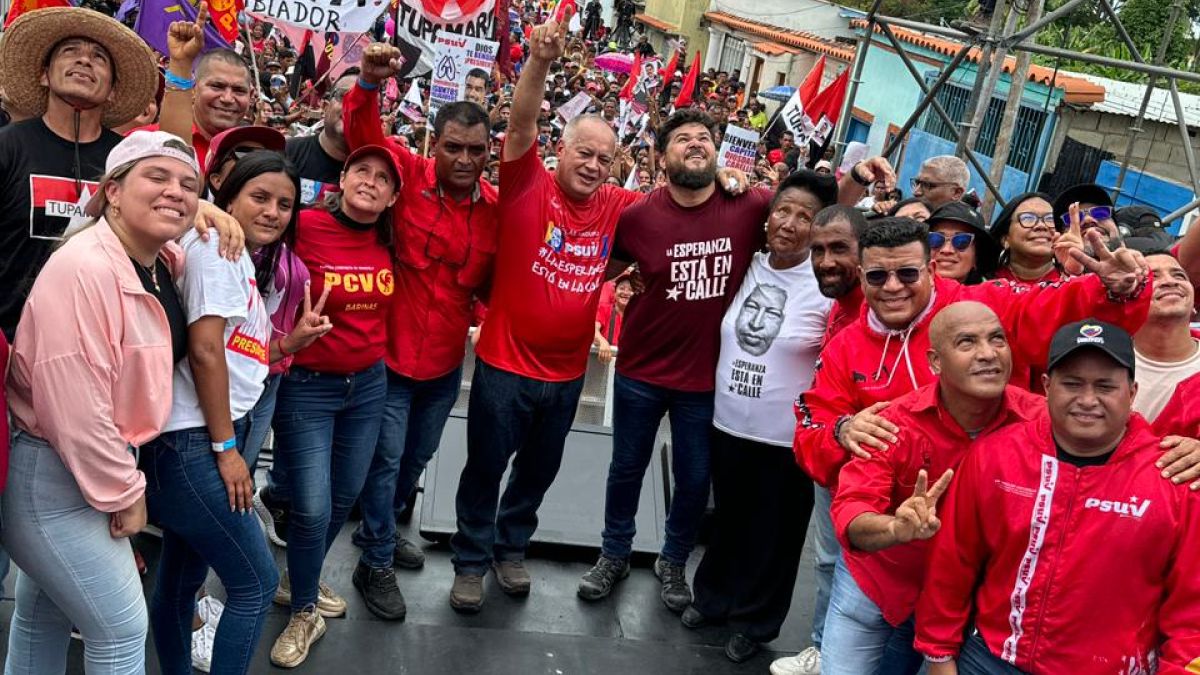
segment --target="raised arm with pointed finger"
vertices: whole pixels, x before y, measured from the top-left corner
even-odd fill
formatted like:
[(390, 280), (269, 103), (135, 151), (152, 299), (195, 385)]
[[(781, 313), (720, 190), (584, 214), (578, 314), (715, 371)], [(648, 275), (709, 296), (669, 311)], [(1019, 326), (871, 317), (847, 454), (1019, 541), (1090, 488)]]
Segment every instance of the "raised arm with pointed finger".
[(511, 112), (502, 154), (502, 162), (514, 161), (522, 157), (536, 141), (538, 130), (538, 120), (542, 102), (545, 98), (545, 80), (552, 62), (562, 55), (565, 47), (565, 35), (574, 9), (567, 7), (562, 23), (552, 19), (534, 29), (530, 39), (528, 61), (524, 66), (514, 92)]

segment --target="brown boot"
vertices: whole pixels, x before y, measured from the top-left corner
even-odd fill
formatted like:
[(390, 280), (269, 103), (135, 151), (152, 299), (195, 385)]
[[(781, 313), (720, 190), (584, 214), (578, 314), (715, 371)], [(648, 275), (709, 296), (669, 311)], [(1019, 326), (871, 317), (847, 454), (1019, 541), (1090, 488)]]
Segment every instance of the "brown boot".
[(531, 579), (522, 561), (494, 561), (492, 567), (503, 592), (509, 595), (527, 595), (530, 591)]
[(460, 574), (455, 576), (449, 599), (451, 607), (457, 611), (467, 613), (475, 613), (480, 610), (483, 602), (483, 579), (482, 575), (466, 574)]

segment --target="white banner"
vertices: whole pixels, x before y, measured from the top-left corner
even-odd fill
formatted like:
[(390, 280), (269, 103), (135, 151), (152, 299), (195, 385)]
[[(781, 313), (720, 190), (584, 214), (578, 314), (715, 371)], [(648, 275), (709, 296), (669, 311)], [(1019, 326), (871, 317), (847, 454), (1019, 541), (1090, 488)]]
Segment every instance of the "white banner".
[(592, 102), (592, 97), (586, 92), (580, 92), (566, 103), (559, 107), (557, 112), (564, 122), (568, 123), (573, 119), (583, 113)]
[(406, 60), (399, 77), (419, 76), (431, 72), (434, 62), (434, 40), (439, 34), (450, 33), (489, 40), (498, 40), (496, 18), (494, 12), (496, 0), (399, 0), (399, 15), (396, 24), (396, 41)]
[(482, 71), (484, 79), (490, 79), (492, 69), (498, 50), (498, 42), (448, 33), (441, 33), (435, 39), (435, 56), (432, 76), (429, 115), (431, 119), (442, 105), (465, 99), (465, 81), (470, 73)]
[(738, 127), (730, 124), (726, 129), (719, 152), (717, 163), (719, 167), (737, 168), (747, 173), (753, 172), (757, 153), (757, 147), (760, 136), (758, 132)]
[(389, 8), (389, 0), (246, 0), (246, 12), (260, 19), (270, 22), (281, 22), (318, 33), (335, 32), (361, 33), (371, 30), (377, 18)]
[(796, 91), (781, 110), (779, 114), (787, 130), (793, 134), (796, 145), (802, 147), (806, 147), (815, 129), (811, 119), (805, 111), (800, 98), (799, 90)]

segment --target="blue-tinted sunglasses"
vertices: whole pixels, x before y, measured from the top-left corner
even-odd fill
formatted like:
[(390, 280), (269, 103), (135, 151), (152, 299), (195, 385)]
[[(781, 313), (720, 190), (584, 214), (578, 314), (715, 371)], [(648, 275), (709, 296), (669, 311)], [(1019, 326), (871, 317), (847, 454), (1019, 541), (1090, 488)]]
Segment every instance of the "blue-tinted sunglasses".
[[(1089, 216), (1096, 221), (1100, 221), (1108, 219), (1112, 216), (1113, 208), (1108, 206), (1095, 206), (1089, 209), (1080, 209), (1079, 213), (1081, 221), (1085, 218)], [(1069, 211), (1062, 214), (1060, 217), (1063, 223), (1070, 227), (1070, 215)]]
[(976, 234), (970, 233), (961, 233), (955, 234), (948, 238), (944, 233), (935, 232), (930, 232), (928, 235), (928, 242), (931, 250), (934, 251), (940, 250), (945, 244), (948, 239), (955, 251), (964, 252), (970, 247), (974, 240)]

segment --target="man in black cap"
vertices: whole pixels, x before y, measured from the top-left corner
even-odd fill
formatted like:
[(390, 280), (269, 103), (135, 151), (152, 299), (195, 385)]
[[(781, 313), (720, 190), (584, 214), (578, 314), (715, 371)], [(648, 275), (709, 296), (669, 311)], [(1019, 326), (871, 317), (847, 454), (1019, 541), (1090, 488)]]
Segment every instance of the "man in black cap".
[[(1133, 343), (1128, 333), (1114, 325), (1090, 319), (1062, 326), (1052, 338), (1046, 377), (1047, 411), (1030, 421), (1017, 423), (977, 441), (960, 465), (942, 506), (930, 503), (921, 512), (927, 521), (941, 525), (927, 563), (929, 578), (918, 604), (915, 647), (930, 660), (930, 675), (1008, 672), (1080, 672), (1080, 664), (1091, 664), (1089, 673), (1107, 670), (1158, 672), (1188, 672), (1200, 662), (1200, 578), (1193, 573), (1200, 563), (1200, 503), (1186, 487), (1163, 480), (1155, 463), (1161, 456), (1158, 437), (1131, 407), (1137, 392)], [(1121, 579), (1119, 596), (1111, 593), (1115, 578)]]
[(1105, 244), (1111, 251), (1122, 243), (1121, 234), (1113, 217), (1114, 211), (1112, 199), (1106, 189), (1097, 184), (1089, 183), (1072, 186), (1060, 193), (1053, 203), (1055, 221), (1070, 226), (1070, 206), (1077, 202), (1081, 223), (1081, 233), (1093, 228), (1099, 228)]
[(998, 248), (986, 229), (983, 219), (976, 209), (961, 201), (950, 201), (935, 209), (926, 221), (929, 228), (929, 244), (933, 259), (937, 264), (937, 274), (944, 278), (952, 279), (966, 285), (977, 284), (994, 273), (998, 255)]

